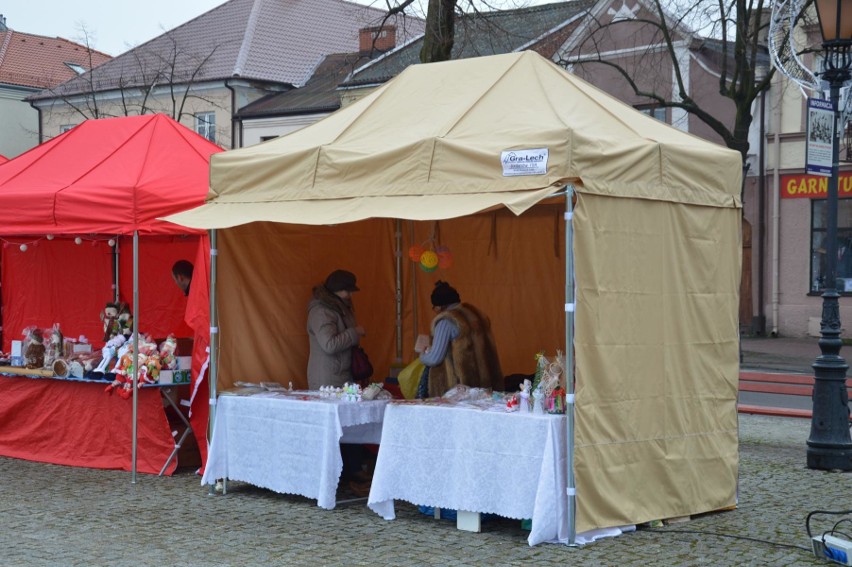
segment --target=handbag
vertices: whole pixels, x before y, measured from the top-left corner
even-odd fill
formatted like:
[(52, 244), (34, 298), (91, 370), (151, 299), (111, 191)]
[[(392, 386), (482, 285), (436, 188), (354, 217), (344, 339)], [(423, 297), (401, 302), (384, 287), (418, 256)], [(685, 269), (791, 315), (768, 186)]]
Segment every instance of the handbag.
[(405, 399), (412, 399), (416, 398), (418, 388), (425, 366), (418, 357), (399, 372), (397, 378), (401, 393)]
[(366, 382), (373, 375), (374, 369), (366, 353), (362, 347), (358, 346), (354, 346), (351, 350), (351, 372), (354, 380), (358, 382)]

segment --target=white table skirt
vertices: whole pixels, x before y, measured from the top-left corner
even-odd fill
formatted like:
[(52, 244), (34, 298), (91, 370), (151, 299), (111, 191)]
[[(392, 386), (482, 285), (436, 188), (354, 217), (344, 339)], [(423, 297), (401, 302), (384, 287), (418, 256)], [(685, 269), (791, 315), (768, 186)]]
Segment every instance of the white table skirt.
[(472, 512), (491, 513), (511, 518), (532, 520), (532, 529), (528, 540), (530, 545), (548, 541), (568, 542), (566, 417), (498, 412), (456, 407), (390, 404), (385, 411), (382, 439), (368, 503), (372, 510), (387, 520), (395, 519), (394, 498), (417, 504)]
[(336, 504), (336, 492), (342, 468), (342, 460), (339, 448), (340, 441), (358, 443), (378, 443), (386, 401), (355, 402), (351, 403), (322, 399), (303, 400), (295, 398), (293, 394), (263, 394), (252, 396), (222, 396), (218, 399), (212, 440), (208, 452), (208, 460), (201, 483), (205, 486), (223, 478), (245, 482), (281, 493), (296, 494), (315, 499), (320, 507), (332, 510)]

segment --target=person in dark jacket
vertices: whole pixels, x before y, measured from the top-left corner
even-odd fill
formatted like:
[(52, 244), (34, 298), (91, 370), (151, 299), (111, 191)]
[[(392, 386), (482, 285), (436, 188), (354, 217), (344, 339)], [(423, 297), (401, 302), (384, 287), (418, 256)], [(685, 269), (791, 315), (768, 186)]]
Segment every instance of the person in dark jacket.
[(334, 270), (326, 279), (324, 283), (315, 287), (308, 308), (307, 328), (310, 345), (308, 367), (308, 384), (310, 389), (317, 389), (321, 386), (343, 387), (344, 383), (353, 381), (351, 373), (351, 348), (359, 344), (361, 337), (365, 335), (364, 329), (357, 324), (351, 299), (352, 293), (358, 291), (355, 274), (344, 270)]
[[(308, 308), (307, 328), (309, 337), (308, 385), (312, 391), (322, 386), (342, 387), (346, 382), (353, 382), (351, 371), (351, 351), (365, 334), (364, 328), (357, 324), (351, 299), (352, 293), (359, 291), (354, 273), (343, 270), (334, 270), (326, 279), (324, 283), (315, 287)], [(343, 464), (341, 479), (347, 481), (351, 491), (357, 496), (365, 497), (369, 492), (370, 476), (362, 469), (367, 452), (362, 444), (341, 444), (341, 453)]]

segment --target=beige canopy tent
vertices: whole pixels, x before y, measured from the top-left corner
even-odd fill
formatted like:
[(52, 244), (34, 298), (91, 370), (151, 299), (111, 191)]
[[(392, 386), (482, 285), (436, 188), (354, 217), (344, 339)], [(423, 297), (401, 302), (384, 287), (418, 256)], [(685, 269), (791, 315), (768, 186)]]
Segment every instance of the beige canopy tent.
[[(304, 375), (307, 342), (304, 331), (305, 307), (311, 288), (333, 267), (347, 267), (359, 275), (359, 313), (380, 330), (367, 336), (371, 358), (380, 361), (393, 358), (393, 343), (375, 317), (393, 317), (394, 248), (399, 248), (400, 219), (439, 222), (441, 239), (455, 249), (455, 266), (442, 275), (491, 315), (505, 370), (534, 354), (521, 339), (548, 349), (563, 348), (575, 358), (576, 394), (569, 427), (569, 503), (577, 502), (569, 533), (717, 510), (735, 504), (737, 469), (738, 289), (740, 270), (740, 202), (741, 162), (739, 154), (677, 130), (637, 112), (532, 52), (413, 66), (369, 96), (309, 127), (265, 144), (212, 156), (210, 193), (206, 205), (168, 218), (189, 227), (217, 229), (223, 244), (219, 250), (222, 320), (220, 385), (239, 379), (290, 380)], [(406, 293), (399, 323), (409, 331), (415, 307), (428, 305), (428, 288), (416, 298)], [(547, 197), (564, 188), (567, 194), (564, 219)], [(280, 319), (290, 320), (293, 332), (282, 339), (273, 330)], [(405, 261), (401, 280), (410, 281), (415, 265)], [(419, 223), (414, 243), (436, 225)], [(251, 297), (261, 297), (269, 315), (263, 317)]]

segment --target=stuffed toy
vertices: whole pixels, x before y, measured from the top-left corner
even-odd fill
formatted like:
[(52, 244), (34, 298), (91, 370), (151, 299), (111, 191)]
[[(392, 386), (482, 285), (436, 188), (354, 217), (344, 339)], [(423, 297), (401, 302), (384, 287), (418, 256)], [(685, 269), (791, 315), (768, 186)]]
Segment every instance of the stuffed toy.
[(120, 334), (119, 335), (113, 336), (104, 346), (102, 350), (102, 359), (100, 364), (96, 368), (92, 369), (93, 372), (102, 374), (106, 373), (109, 365), (117, 355), (119, 349), (127, 343), (126, 338)]
[(155, 375), (159, 376), (159, 363), (152, 361), (149, 366), (149, 358), (156, 357), (156, 344), (152, 342), (149, 336), (144, 335), (139, 342), (139, 353), (134, 354), (132, 341), (127, 341), (122, 349), (123, 353), (120, 357), (118, 362), (113, 370), (116, 379), (105, 388), (105, 392), (111, 395), (113, 391), (117, 391), (119, 396), (128, 400), (132, 395), (134, 367), (138, 368), (137, 377), (137, 387), (154, 382), (156, 378), (150, 372), (155, 369)]
[(31, 327), (24, 331), (27, 338), (27, 344), (24, 350), (24, 355), (26, 363), (26, 368), (31, 369), (39, 369), (44, 367), (45, 361), (45, 347), (42, 329)]
[[(134, 368), (134, 364), (138, 364), (144, 360), (142, 355), (135, 356), (132, 347), (132, 343), (127, 343), (131, 346), (119, 359), (119, 361), (113, 371), (115, 375), (115, 379), (104, 390), (107, 394), (111, 394), (116, 390), (119, 396), (125, 399), (129, 399), (132, 394), (132, 385)], [(141, 379), (142, 372), (141, 371), (142, 364), (140, 364), (140, 371), (137, 380)]]
[(104, 325), (104, 342), (108, 341), (115, 336), (120, 334), (125, 336), (125, 338), (129, 337), (132, 332), (133, 319), (127, 304), (122, 302), (118, 303), (111, 302), (106, 304), (105, 308), (100, 317)]
[(60, 330), (59, 323), (55, 323), (50, 331), (50, 338), (49, 347), (46, 353), (46, 366), (51, 366), (54, 362), (63, 358), (64, 356), (64, 338)]
[(162, 369), (173, 370), (177, 368), (176, 348), (177, 344), (176, 339), (174, 335), (170, 335), (160, 344), (159, 353), (160, 364)]
[(100, 317), (103, 323), (104, 335), (103, 341), (107, 342), (120, 333), (120, 327), (118, 321), (119, 304), (115, 303), (107, 303), (104, 309), (101, 313)]

